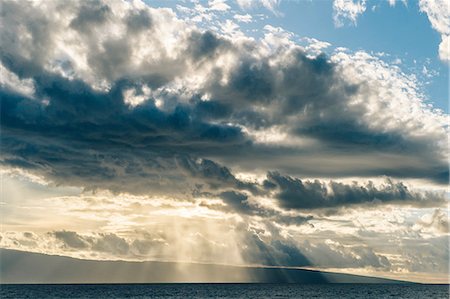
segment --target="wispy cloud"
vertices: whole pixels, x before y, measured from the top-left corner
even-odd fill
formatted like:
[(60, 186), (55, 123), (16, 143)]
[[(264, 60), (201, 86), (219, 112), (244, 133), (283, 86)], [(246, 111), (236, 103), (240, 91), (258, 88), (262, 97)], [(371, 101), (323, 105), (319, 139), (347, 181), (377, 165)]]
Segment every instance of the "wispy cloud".
[(365, 12), (366, 8), (366, 0), (355, 0), (357, 1), (349, 0), (334, 0), (333, 3), (333, 16), (334, 22), (336, 27), (341, 27), (345, 24), (343, 23), (348, 20), (351, 24), (356, 25), (358, 16)]

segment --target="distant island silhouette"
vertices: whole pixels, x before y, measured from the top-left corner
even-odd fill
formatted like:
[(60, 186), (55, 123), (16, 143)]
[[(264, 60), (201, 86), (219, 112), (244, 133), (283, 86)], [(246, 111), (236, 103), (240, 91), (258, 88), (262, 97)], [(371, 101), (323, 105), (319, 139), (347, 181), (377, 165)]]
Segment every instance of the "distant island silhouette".
[(20, 283), (143, 283), (309, 283), (410, 283), (404, 281), (337, 273), (300, 269), (264, 267), (228, 266), (224, 265), (191, 263), (163, 262), (149, 261), (141, 262), (119, 261), (105, 261), (87, 260), (6, 249), (0, 249), (0, 280), (1, 284)]

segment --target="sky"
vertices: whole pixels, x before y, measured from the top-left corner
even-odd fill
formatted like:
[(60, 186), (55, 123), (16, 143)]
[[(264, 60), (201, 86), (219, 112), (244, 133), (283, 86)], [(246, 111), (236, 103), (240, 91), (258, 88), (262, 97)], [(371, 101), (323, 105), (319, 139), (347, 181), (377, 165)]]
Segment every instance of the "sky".
[(448, 157), (449, 115), (450, 15), (448, 3), (440, 0), (400, 1), (270, 1), (96, 1), (1, 1), (0, 55), (1, 147), (1, 217), (0, 248), (94, 260), (193, 262), (224, 265), (294, 267), (424, 282), (449, 282), (449, 180)]

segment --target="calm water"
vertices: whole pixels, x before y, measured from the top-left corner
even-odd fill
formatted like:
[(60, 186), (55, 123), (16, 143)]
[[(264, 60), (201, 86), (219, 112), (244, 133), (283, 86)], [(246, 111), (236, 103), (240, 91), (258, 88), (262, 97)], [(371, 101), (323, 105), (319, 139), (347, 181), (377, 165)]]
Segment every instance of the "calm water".
[(105, 284), (103, 285), (0, 285), (0, 298), (4, 299), (9, 298), (449, 298), (449, 285), (411, 285), (357, 284), (317, 284), (313, 285), (297, 284)]

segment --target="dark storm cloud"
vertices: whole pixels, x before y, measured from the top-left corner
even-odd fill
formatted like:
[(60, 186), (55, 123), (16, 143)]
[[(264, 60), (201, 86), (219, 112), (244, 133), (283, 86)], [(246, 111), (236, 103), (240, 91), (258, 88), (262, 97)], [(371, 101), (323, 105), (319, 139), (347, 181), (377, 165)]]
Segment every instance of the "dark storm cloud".
[(226, 41), (220, 38), (216, 35), (210, 31), (207, 31), (203, 33), (197, 32), (193, 32), (190, 38), (189, 42), (190, 46), (189, 45), (189, 51), (194, 59), (195, 60), (205, 59), (212, 58), (221, 48), (225, 48), (225, 47), (230, 44)]
[[(69, 2), (65, 5), (50, 3), (51, 8), (61, 13), (60, 18), (51, 18), (42, 7), (23, 5), (19, 2), (5, 1), (2, 8), (2, 20), (0, 58), (2, 65), (19, 80), (33, 80), (34, 94), (23, 95), (7, 86), (1, 85), (2, 165), (26, 169), (57, 183), (118, 192), (162, 194), (204, 192), (219, 194), (234, 208), (246, 213), (244, 201), (224, 196), (245, 191), (253, 195), (261, 194), (263, 188), (257, 184), (237, 179), (230, 169), (237, 168), (252, 171), (256, 168), (265, 171), (272, 169), (295, 175), (348, 176), (369, 176), (390, 175), (402, 178), (425, 178), (440, 183), (448, 180), (448, 171), (442, 148), (437, 145), (443, 134), (441, 128), (431, 134), (410, 134), (401, 126), (381, 130), (371, 126), (371, 120), (363, 119), (371, 108), (368, 103), (350, 104), (354, 96), (370, 92), (366, 87), (346, 81), (337, 65), (324, 55), (311, 58), (300, 48), (283, 49), (262, 55), (262, 43), (229, 39), (210, 31), (201, 32), (181, 22), (167, 10), (156, 11), (120, 2)], [(401, 186), (392, 186), (387, 191), (365, 186), (356, 190), (351, 186), (332, 184), (336, 192), (331, 198), (320, 183), (307, 183), (271, 173), (266, 184), (276, 185), (281, 205), (288, 208), (312, 208), (345, 205), (370, 201), (395, 202), (422, 200)], [(286, 144), (264, 145), (247, 133), (253, 130), (268, 130), (279, 126), (290, 137), (308, 137), (318, 143), (312, 148)], [(323, 161), (322, 157), (347, 153), (344, 168)], [(129, 105), (125, 94), (130, 89), (143, 98), (135, 105)], [(397, 164), (378, 159), (380, 153), (393, 156)], [(79, 54), (71, 57), (67, 48)], [(122, 15), (115, 14), (113, 10), (124, 10)], [(313, 159), (314, 165), (302, 164)], [(394, 113), (382, 117), (396, 117)]]
[[(208, 209), (216, 210), (227, 213), (235, 213), (243, 217), (249, 217), (256, 216), (278, 224), (288, 226), (292, 225), (296, 226), (304, 224), (313, 219), (313, 215), (305, 215), (307, 216), (285, 214), (274, 208), (260, 205), (257, 200), (249, 200), (250, 196), (241, 192), (233, 191), (226, 191), (216, 194), (207, 192), (205, 193), (195, 193), (196, 197), (200, 198), (205, 197), (217, 197), (221, 199), (226, 206), (214, 203), (210, 203), (206, 200), (200, 202), (200, 206), (210, 208)], [(263, 194), (261, 190), (257, 190), (257, 194)], [(256, 188), (261, 186), (255, 186)]]
[[(312, 138), (322, 145), (313, 149), (292, 147), (281, 149), (283, 143), (274, 146), (258, 144), (238, 155), (224, 153), (219, 159), (250, 169), (255, 164), (262, 169), (275, 168), (286, 170), (291, 173), (315, 176), (374, 176), (385, 175), (410, 178), (424, 178), (445, 184), (448, 180), (448, 168), (445, 159), (445, 153), (438, 146), (434, 136), (412, 137), (400, 127), (393, 130), (382, 130), (371, 128), (371, 122), (366, 123), (362, 118), (372, 109), (367, 103), (349, 104), (355, 96), (364, 96), (368, 89), (345, 81), (335, 64), (322, 55), (315, 58), (308, 58), (300, 49), (285, 53), (287, 62), (268, 65), (267, 60), (277, 59), (269, 56), (264, 60), (243, 55), (242, 60), (230, 75), (229, 84), (225, 85), (219, 84), (222, 78), (222, 73), (217, 74), (204, 91), (211, 93), (213, 99), (226, 104), (226, 109), (232, 108), (231, 112), (218, 118), (227, 118), (236, 123), (240, 123), (248, 128), (262, 130), (280, 125), (286, 133), (302, 138)], [(283, 160), (290, 156), (294, 160), (301, 161), (302, 157), (313, 157), (320, 161), (320, 157), (328, 157), (330, 153), (347, 156), (342, 159), (349, 160), (340, 169), (322, 162), (311, 169), (305, 169), (301, 162), (296, 165), (290, 162), (284, 164)], [(395, 157), (395, 164), (376, 158), (381, 153)], [(360, 163), (353, 157), (352, 153), (363, 157), (364, 163)], [(407, 162), (411, 157), (415, 159), (414, 163)], [(385, 117), (384, 112), (380, 111), (380, 118)]]
[[(235, 179), (228, 169), (208, 160), (201, 160), (197, 162), (188, 156), (210, 151), (225, 151), (227, 146), (238, 148), (245, 145), (247, 141), (239, 128), (228, 125), (210, 124), (192, 115), (190, 107), (180, 105), (170, 112), (165, 112), (157, 109), (151, 100), (131, 111), (125, 105), (120, 91), (123, 85), (119, 84), (107, 93), (97, 92), (81, 81), (49, 76), (45, 78), (37, 90), (40, 95), (53, 99), (48, 105), (40, 104), (32, 99), (6, 92), (2, 93), (2, 121), (3, 163), (36, 171), (59, 183), (66, 181), (89, 188), (106, 188), (114, 191), (147, 192), (167, 182), (168, 188), (174, 189), (169, 181), (174, 180), (182, 181), (192, 177), (198, 177), (210, 183), (212, 187), (224, 185), (239, 188), (253, 188)], [(160, 177), (163, 172), (167, 177)]]
[(375, 204), (388, 203), (400, 204), (402, 203), (423, 206), (430, 206), (441, 205), (446, 202), (443, 194), (430, 193), (422, 193), (411, 191), (401, 182), (395, 183), (389, 180), (383, 185), (378, 187), (371, 182), (365, 185), (362, 185), (355, 182), (352, 184), (347, 184), (331, 181), (328, 183), (321, 182), (317, 180), (313, 181), (306, 181), (288, 176), (283, 176), (276, 172), (272, 172), (267, 174), (267, 179), (264, 183), (265, 188), (269, 190), (275, 190), (276, 196), (281, 206), (288, 209), (307, 209), (330, 208), (369, 203)]
[(195, 161), (191, 159), (185, 157), (183, 158), (179, 158), (178, 161), (179, 165), (183, 167), (187, 171), (190, 176), (194, 177), (198, 177), (205, 181), (205, 182), (209, 182), (210, 186), (216, 189), (220, 187), (229, 187), (237, 189), (244, 189), (255, 190), (255, 185), (250, 183), (245, 183), (237, 179), (231, 172), (228, 168), (216, 163), (213, 161), (206, 159)]
[[(229, 87), (231, 92), (235, 93), (235, 99), (240, 99), (245, 98), (251, 106), (253, 102), (263, 102), (270, 101), (273, 97), (273, 76), (271, 68), (265, 62), (257, 63), (244, 62), (240, 66), (233, 74)], [(233, 97), (227, 96), (231, 98)]]
[[(314, 58), (307, 57), (305, 52), (299, 49), (294, 49), (281, 54), (276, 53), (263, 59), (243, 53), (237, 66), (230, 74), (229, 84), (225, 85), (219, 84), (222, 73), (216, 73), (214, 79), (210, 81), (205, 91), (211, 92), (213, 99), (218, 99), (222, 102), (230, 104), (235, 107), (236, 116), (240, 117), (244, 112), (251, 113), (256, 113), (256, 120), (263, 118), (266, 127), (283, 124), (290, 124), (289, 116), (302, 115), (301, 119), (295, 118), (296, 125), (302, 125), (320, 113), (321, 121), (326, 126), (332, 117), (339, 118), (357, 117), (351, 114), (358, 111), (346, 113), (342, 110), (346, 105), (351, 95), (356, 92), (357, 87), (342, 80), (339, 73), (335, 69), (335, 65), (322, 55)], [(286, 61), (280, 61), (276, 63), (268, 63), (272, 60), (278, 59), (277, 55), (284, 55)], [(258, 107), (267, 107), (266, 112), (259, 111)], [(258, 126), (250, 121), (246, 125)], [(242, 118), (237, 120), (239, 122), (243, 122)]]
[(252, 209), (247, 202), (248, 196), (242, 193), (240, 193), (232, 191), (221, 192), (220, 196), (228, 206), (232, 208), (232, 210), (236, 211), (241, 214), (247, 214), (252, 213)]
[[(262, 206), (257, 204), (257, 202), (249, 203), (249, 196), (245, 195), (245, 194), (233, 191), (226, 191), (219, 194), (219, 197), (226, 203), (228, 208), (219, 208), (219, 210), (230, 212), (235, 212), (241, 215), (258, 216), (262, 217), (268, 220), (279, 224), (288, 226), (291, 225), (301, 225), (315, 218), (311, 215), (305, 216), (284, 214), (272, 208)], [(218, 208), (213, 206), (212, 208)]]

